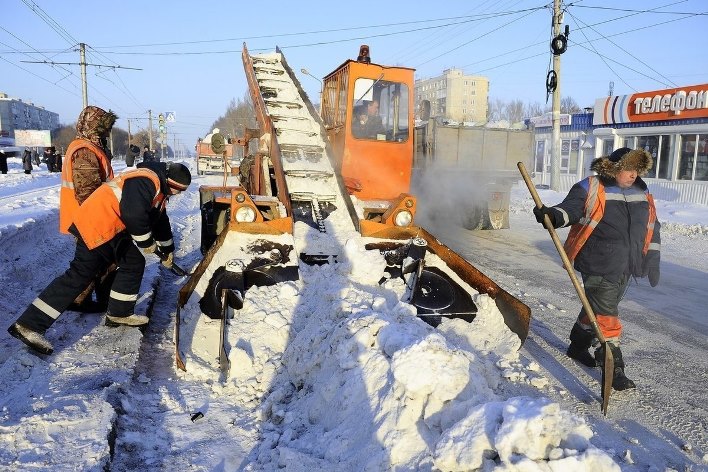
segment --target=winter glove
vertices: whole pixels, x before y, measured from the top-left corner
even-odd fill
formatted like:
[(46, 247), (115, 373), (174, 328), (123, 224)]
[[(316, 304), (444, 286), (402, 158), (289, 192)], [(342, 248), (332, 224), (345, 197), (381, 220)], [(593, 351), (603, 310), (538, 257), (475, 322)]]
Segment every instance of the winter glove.
[(644, 265), (643, 276), (648, 276), (651, 287), (655, 287), (659, 283), (660, 275), (660, 252), (656, 250), (649, 250), (646, 256), (644, 261)]
[(170, 270), (173, 266), (174, 259), (173, 257), (173, 253), (171, 252), (165, 256), (163, 257), (162, 255), (160, 256), (162, 265)]
[(536, 218), (537, 223), (544, 224), (544, 215), (548, 215), (552, 225), (556, 227), (554, 215), (553, 211), (544, 205), (540, 209), (536, 205), (533, 209), (533, 212)]
[(155, 242), (153, 240), (153, 243), (148, 247), (146, 247), (142, 248), (142, 251), (146, 254), (152, 254), (156, 252), (157, 246)]

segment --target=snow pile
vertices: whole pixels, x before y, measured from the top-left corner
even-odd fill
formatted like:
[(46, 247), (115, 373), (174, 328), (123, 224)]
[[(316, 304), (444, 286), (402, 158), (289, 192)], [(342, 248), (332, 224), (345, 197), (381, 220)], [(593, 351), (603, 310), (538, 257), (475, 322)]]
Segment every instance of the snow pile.
[[(236, 312), (227, 330), (231, 372), (225, 384), (212, 387), (238, 404), (249, 406), (258, 420), (259, 440), (247, 459), (245, 470), (418, 470), (422, 469), (461, 470), (502, 465), (512, 470), (519, 464), (534, 465), (540, 470), (561, 470), (576, 466), (577, 470), (618, 470), (609, 456), (589, 444), (592, 433), (586, 423), (545, 399), (515, 398), (503, 402), (494, 392), (513, 363), (519, 371), (519, 339), (507, 329), (493, 300), (484, 294), (476, 297), (479, 313), (472, 324), (459, 320), (445, 320), (437, 331), (415, 316), (414, 307), (398, 300), (400, 294), (377, 283), (384, 259), (376, 251), (366, 251), (353, 239), (344, 244), (350, 262), (302, 268), (301, 281), (248, 289), (243, 308)], [(184, 379), (216, 379), (212, 338), (212, 352), (199, 359), (192, 352)], [(199, 329), (214, 329), (218, 321), (201, 319)], [(195, 299), (184, 306), (189, 318), (198, 309)]]

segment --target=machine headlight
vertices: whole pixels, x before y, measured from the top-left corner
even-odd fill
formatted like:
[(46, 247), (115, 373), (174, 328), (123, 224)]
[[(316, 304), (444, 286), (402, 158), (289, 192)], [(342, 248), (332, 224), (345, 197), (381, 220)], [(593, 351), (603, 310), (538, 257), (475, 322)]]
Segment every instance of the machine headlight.
[(251, 222), (255, 221), (256, 217), (255, 211), (252, 207), (248, 206), (243, 206), (237, 209), (235, 217), (236, 221), (240, 223), (247, 222)]
[(394, 219), (395, 226), (405, 227), (410, 225), (412, 221), (412, 216), (411, 212), (406, 210), (402, 210), (397, 213)]

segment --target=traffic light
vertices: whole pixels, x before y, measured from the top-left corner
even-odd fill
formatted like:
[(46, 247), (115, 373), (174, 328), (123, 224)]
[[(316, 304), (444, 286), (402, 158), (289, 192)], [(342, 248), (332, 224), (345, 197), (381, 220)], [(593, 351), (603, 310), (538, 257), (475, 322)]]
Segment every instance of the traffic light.
[(165, 119), (164, 114), (160, 113), (158, 118), (159, 128), (159, 132), (161, 133), (165, 133)]

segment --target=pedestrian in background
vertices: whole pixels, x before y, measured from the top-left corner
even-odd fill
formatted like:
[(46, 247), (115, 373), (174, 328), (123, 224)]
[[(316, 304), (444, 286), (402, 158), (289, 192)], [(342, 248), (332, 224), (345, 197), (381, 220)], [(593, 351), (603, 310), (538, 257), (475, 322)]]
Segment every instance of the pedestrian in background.
[(32, 168), (33, 170), (32, 162), (32, 158), (30, 150), (27, 148), (25, 148), (22, 158), (22, 162), (23, 168), (25, 174), (31, 174)]
[(3, 150), (0, 150), (0, 173), (4, 174), (8, 174), (7, 156)]
[[(640, 149), (619, 148), (610, 155), (594, 159), (589, 168), (597, 173), (575, 184), (561, 203), (550, 208), (545, 206), (533, 210), (537, 221), (542, 224), (546, 214), (555, 228), (571, 226), (564, 248), (568, 258), (582, 276), (584, 291), (614, 358), (613, 389), (620, 390), (635, 388), (635, 383), (624, 375), (625, 362), (619, 344), (623, 328), (619, 318), (618, 305), (627, 290), (630, 278), (648, 277), (651, 287), (658, 285), (660, 274), (660, 224), (656, 217), (654, 200), (641, 176), (646, 174), (653, 166), (653, 159), (647, 151)], [(595, 350), (594, 357), (587, 350), (598, 341), (583, 307), (570, 333), (570, 343), (566, 355), (589, 367), (594, 367), (604, 361), (603, 345)]]
[(56, 150), (54, 154), (55, 158), (54, 171), (57, 172), (62, 172), (62, 154), (58, 152)]
[(153, 162), (154, 160), (154, 153), (150, 150), (148, 146), (145, 146), (143, 151), (142, 158), (143, 162)]
[(48, 172), (54, 172), (54, 163), (55, 159), (54, 152), (54, 147), (46, 147), (43, 152), (42, 162), (46, 164)]
[(129, 167), (134, 167), (135, 165), (135, 161), (136, 157), (140, 155), (140, 149), (137, 145), (131, 144), (126, 155), (126, 166)]

